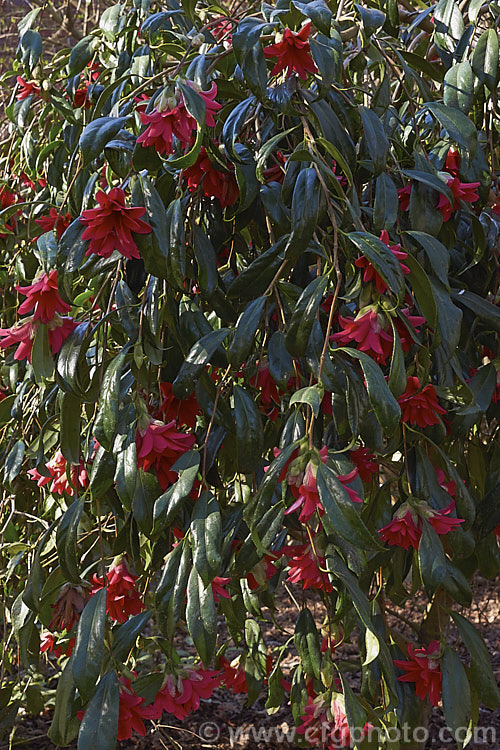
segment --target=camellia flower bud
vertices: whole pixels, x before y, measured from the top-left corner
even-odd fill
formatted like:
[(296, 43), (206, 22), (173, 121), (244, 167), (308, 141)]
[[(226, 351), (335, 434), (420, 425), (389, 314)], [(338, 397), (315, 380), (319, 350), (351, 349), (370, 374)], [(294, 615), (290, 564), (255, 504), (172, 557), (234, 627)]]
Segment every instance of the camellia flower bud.
[(199, 49), (200, 46), (205, 42), (204, 35), (200, 33), (198, 33), (193, 36), (191, 40), (191, 46), (195, 49)]

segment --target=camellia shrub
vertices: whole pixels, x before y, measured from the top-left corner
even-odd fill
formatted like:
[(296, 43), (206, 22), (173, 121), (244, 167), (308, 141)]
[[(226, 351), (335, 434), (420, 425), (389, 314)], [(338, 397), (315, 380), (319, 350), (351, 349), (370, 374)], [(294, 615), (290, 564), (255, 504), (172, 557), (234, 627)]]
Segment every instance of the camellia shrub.
[[(306, 747), (418, 748), (423, 742), (407, 728), (426, 727), (430, 706), (442, 705), (447, 725), (462, 748), (479, 717), (479, 702), (494, 708), (499, 699), (486, 645), (466, 616), (475, 594), (476, 572), (493, 579), (499, 570), (500, 480), (499, 283), (498, 6), (495, 2), (361, 3), (296, 0), (258, 5), (137, 0), (111, 6), (88, 36), (48, 60), (38, 28), (44, 12), (37, 7), (20, 23), (18, 54), (3, 82), (11, 91), (0, 150), (2, 349), (0, 418), (3, 473), (1, 519), (3, 649), (0, 728), (8, 732), (18, 710), (54, 709), (49, 736), (56, 745), (105, 750), (169, 715), (184, 719), (218, 688), (247, 694), (250, 705), (264, 692), (269, 714), (289, 702), (297, 728), (295, 742)], [(288, 600), (297, 609), (295, 629), (271, 649), (262, 632)], [(348, 671), (338, 656), (343, 643), (359, 656)]]

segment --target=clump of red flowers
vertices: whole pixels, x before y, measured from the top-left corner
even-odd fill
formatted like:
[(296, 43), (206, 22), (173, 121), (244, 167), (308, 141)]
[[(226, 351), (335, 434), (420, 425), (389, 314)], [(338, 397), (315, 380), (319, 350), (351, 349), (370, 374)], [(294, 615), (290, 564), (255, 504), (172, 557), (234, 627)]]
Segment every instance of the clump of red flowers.
[(134, 731), (141, 736), (146, 736), (146, 728), (144, 724), (144, 710), (143, 705), (145, 701), (143, 697), (138, 696), (133, 689), (130, 679), (123, 676), (120, 679), (119, 709), (117, 741), (129, 739), (133, 736)]
[[(302, 724), (297, 727), (297, 734), (304, 735), (311, 747), (321, 747), (327, 750), (335, 750), (352, 747), (352, 740), (344, 705), (344, 699), (341, 694), (327, 705), (321, 696), (313, 697), (309, 694), (302, 718)], [(363, 729), (363, 737), (371, 725), (366, 723)]]
[(59, 213), (58, 209), (51, 207), (48, 216), (42, 217), (35, 219), (35, 224), (41, 227), (42, 233), (46, 233), (52, 230), (54, 230), (58, 239), (60, 239), (72, 221), (72, 216), (68, 213), (64, 215)]
[(357, 449), (350, 451), (350, 460), (356, 467), (363, 482), (370, 482), (373, 475), (375, 475), (379, 472), (379, 467), (376, 461), (374, 461), (374, 455), (366, 448), (360, 445)]
[(416, 649), (412, 643), (408, 644), (408, 652), (411, 660), (394, 660), (394, 664), (399, 668), (405, 670), (406, 674), (398, 677), (401, 682), (414, 682), (416, 694), (422, 701), (428, 696), (432, 705), (437, 706), (441, 698), (442, 679), (439, 656), (440, 646), (439, 641), (434, 641), (429, 644), (428, 648), (420, 648)]
[(443, 194), (440, 194), (439, 202), (437, 207), (441, 212), (444, 222), (448, 222), (454, 211), (460, 209), (460, 201), (472, 203), (476, 202), (479, 197), (476, 190), (480, 185), (480, 182), (470, 183), (462, 183), (458, 177), (451, 175), (446, 175), (446, 173), (441, 173), (445, 178), (445, 180), (452, 193), (454, 200), (453, 206)]
[(248, 687), (246, 681), (245, 673), (243, 665), (241, 663), (241, 657), (238, 657), (230, 663), (223, 655), (219, 661), (221, 669), (223, 670), (223, 682), (225, 687), (236, 694), (244, 694), (248, 693)]
[[(332, 335), (331, 339), (340, 344), (348, 344), (355, 340), (358, 345), (358, 349), (365, 352), (380, 364), (385, 364), (393, 349), (394, 341), (394, 334), (384, 314), (378, 311), (377, 306), (371, 305), (362, 309), (355, 318), (346, 318), (339, 315), (338, 320), (342, 330)], [(401, 346), (404, 352), (408, 352), (412, 344), (412, 340), (404, 323), (397, 316), (394, 320), (394, 326), (400, 337)], [(426, 322), (424, 317), (410, 315), (408, 308), (400, 310), (410, 325), (419, 333), (418, 327)]]
[(21, 76), (17, 76), (16, 80), (19, 87), (16, 94), (16, 99), (20, 101), (26, 98), (31, 95), (38, 96), (40, 95), (41, 89), (32, 82), (28, 82), (24, 80)]
[[(30, 363), (34, 337), (41, 321), (34, 321), (31, 317), (22, 320), (7, 329), (0, 329), (0, 348), (6, 348), (18, 344), (14, 357), (19, 361), (27, 359)], [(65, 339), (69, 336), (78, 325), (76, 321), (69, 317), (61, 317), (56, 313), (54, 317), (48, 324), (48, 332), (49, 346), (53, 356), (59, 352)]]
[[(441, 212), (444, 222), (448, 222), (453, 213), (460, 208), (460, 201), (471, 203), (477, 202), (479, 196), (476, 191), (481, 182), (467, 183), (460, 182), (459, 173), (461, 159), (460, 155), (455, 149), (451, 148), (448, 152), (443, 171), (439, 172), (439, 175), (450, 189), (453, 196), (453, 204), (441, 193), (436, 208)], [(402, 211), (409, 211), (409, 206), (412, 187), (411, 181), (410, 184), (398, 190), (399, 203)]]
[(84, 210), (78, 220), (87, 227), (82, 234), (82, 240), (89, 240), (89, 247), (85, 255), (95, 254), (108, 259), (115, 249), (127, 259), (140, 258), (139, 251), (131, 233), (146, 234), (152, 232), (152, 227), (140, 218), (146, 213), (145, 207), (126, 207), (125, 202), (125, 192), (120, 188), (113, 188), (107, 194), (100, 190), (96, 193), (96, 201), (100, 204), (98, 208)]
[(192, 712), (199, 708), (201, 699), (209, 699), (213, 692), (222, 682), (223, 676), (219, 672), (199, 667), (184, 667), (176, 675), (168, 674), (164, 684), (152, 704), (143, 710), (143, 717), (155, 720), (160, 719), (163, 711), (172, 714), (179, 720), (183, 720)]
[[(10, 191), (6, 186), (2, 185), (0, 188), (0, 210), (5, 209), (15, 204), (18, 200), (18, 196)], [(3, 225), (5, 229), (10, 232), (14, 232), (15, 228), (14, 222), (11, 218), (11, 221), (4, 221)], [(4, 238), (8, 235), (4, 232), (0, 232), (0, 238)]]
[(198, 187), (202, 186), (205, 197), (210, 197), (217, 198), (223, 208), (233, 205), (238, 199), (240, 194), (237, 182), (234, 173), (234, 168), (230, 171), (224, 171), (214, 168), (205, 147), (201, 147), (199, 155), (195, 163), (190, 167), (184, 170), (184, 176), (187, 180), (188, 188), (191, 192), (195, 191)]
[(437, 400), (437, 394), (433, 385), (429, 384), (422, 389), (420, 381), (417, 376), (408, 376), (405, 392), (397, 399), (402, 411), (401, 421), (411, 423), (423, 428), (427, 426), (431, 426), (439, 423), (439, 415), (446, 414), (446, 410), (440, 406)]
[(58, 641), (57, 643), (54, 635), (49, 632), (41, 633), (40, 642), (40, 653), (53, 653), (56, 658), (59, 658), (64, 653), (65, 656), (70, 657), (73, 651), (76, 640), (74, 636), (66, 643)]
[(111, 619), (121, 623), (126, 622), (130, 615), (135, 615), (140, 613), (145, 608), (144, 604), (135, 584), (138, 576), (131, 573), (124, 559), (113, 565), (106, 574), (107, 584), (104, 583), (104, 579), (96, 574), (92, 575), (92, 595), (101, 589), (106, 586), (107, 595), (106, 600), (106, 610)]
[(271, 71), (271, 75), (278, 75), (281, 71), (286, 70), (286, 75), (290, 76), (295, 69), (301, 79), (306, 79), (308, 72), (313, 73), (317, 73), (317, 68), (312, 59), (310, 53), (310, 47), (308, 39), (311, 27), (311, 22), (307, 21), (299, 32), (294, 32), (287, 28), (285, 29), (282, 41), (264, 48), (264, 56), (270, 58), (274, 57), (278, 59)]
[(417, 550), (421, 538), (424, 519), (429, 523), (438, 535), (446, 535), (453, 529), (463, 523), (464, 519), (455, 518), (450, 515), (456, 507), (454, 499), (447, 507), (439, 511), (435, 511), (424, 501), (412, 504), (404, 503), (398, 510), (391, 522), (379, 530), (380, 537), (391, 546), (398, 546), (407, 550), (411, 547)]
[(145, 427), (138, 427), (136, 434), (137, 460), (137, 465), (145, 471), (154, 468), (161, 487), (165, 490), (178, 476), (171, 469), (178, 458), (192, 448), (195, 442), (195, 437), (191, 434), (180, 432), (177, 428), (175, 419), (166, 424), (158, 420), (150, 419)]
[(159, 410), (160, 415), (165, 422), (171, 422), (173, 419), (179, 427), (183, 426), (191, 428), (194, 428), (196, 424), (196, 417), (202, 412), (193, 393), (186, 399), (181, 400), (176, 398), (172, 391), (172, 383), (164, 382), (160, 384), (161, 394), (163, 398)]
[(57, 271), (53, 270), (48, 274), (42, 273), (31, 285), (24, 287), (16, 286), (17, 290), (28, 298), (19, 306), (19, 313), (34, 311), (33, 316), (21, 320), (7, 329), (0, 329), (0, 348), (7, 348), (13, 345), (18, 344), (14, 357), (20, 361), (27, 358), (30, 362), (34, 337), (41, 322), (48, 325), (48, 341), (52, 354), (58, 353), (64, 341), (78, 324), (72, 318), (59, 315), (60, 312), (70, 311), (70, 306), (59, 297), (57, 282)]
[[(159, 154), (170, 154), (174, 152), (173, 142), (175, 137), (183, 149), (193, 143), (193, 134), (197, 128), (197, 122), (189, 113), (185, 105), (183, 98), (180, 94), (176, 97), (162, 97), (159, 103), (150, 113), (140, 112), (141, 122), (147, 125), (146, 130), (138, 137), (137, 142), (141, 143), (144, 147), (153, 146)], [(214, 100), (217, 94), (217, 84), (213, 81), (210, 90), (205, 92), (201, 90), (197, 92), (204, 101), (206, 112), (206, 126), (215, 127), (214, 115), (222, 106)], [(190, 84), (193, 88), (195, 84)]]
[(39, 320), (43, 323), (48, 323), (54, 318), (56, 313), (63, 313), (71, 311), (71, 306), (63, 301), (60, 297), (58, 291), (58, 281), (57, 270), (51, 270), (48, 275), (44, 272), (38, 276), (32, 284), (24, 287), (16, 285), (16, 290), (28, 298), (19, 306), (18, 311), (21, 315), (33, 311), (33, 321)]
[[(81, 488), (86, 488), (88, 485), (88, 475), (82, 460), (79, 466), (73, 464), (69, 465), (59, 449), (50, 461), (45, 465), (50, 476), (41, 475), (36, 468), (28, 471), (28, 475), (35, 481), (39, 487), (50, 484), (49, 491), (53, 494), (62, 496), (65, 494), (71, 497)], [(68, 480), (68, 472), (71, 482)]]
[(303, 589), (316, 589), (331, 592), (333, 588), (326, 572), (326, 558), (313, 549), (309, 543), (304, 544), (284, 546), (281, 551), (282, 554), (289, 558), (289, 573), (287, 581), (291, 583), (301, 583)]

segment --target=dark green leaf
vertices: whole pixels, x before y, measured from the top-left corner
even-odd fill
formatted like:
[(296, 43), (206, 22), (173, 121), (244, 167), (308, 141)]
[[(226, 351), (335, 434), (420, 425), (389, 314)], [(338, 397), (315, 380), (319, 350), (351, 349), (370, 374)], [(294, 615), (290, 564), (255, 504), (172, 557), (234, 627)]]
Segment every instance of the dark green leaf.
[(443, 96), (444, 104), (448, 106), (457, 108), (467, 115), (471, 108), (474, 100), (474, 75), (469, 61), (463, 61), (452, 66), (447, 72), (444, 79), (444, 91)]
[(87, 750), (91, 748), (102, 750), (115, 750), (118, 726), (119, 706), (119, 685), (117, 673), (113, 670), (104, 675), (101, 679), (94, 695), (87, 707), (83, 717), (78, 737), (78, 750)]
[(226, 338), (229, 332), (229, 328), (221, 328), (210, 333), (204, 336), (197, 342), (193, 346), (187, 356), (173, 384), (172, 388), (174, 395), (178, 398), (187, 398), (192, 392), (198, 378), (205, 367), (210, 361), (216, 350)]
[(474, 156), (477, 145), (477, 134), (475, 126), (467, 116), (458, 110), (437, 102), (432, 102), (425, 105), (439, 121), (444, 129), (447, 131), (451, 139), (464, 149), (469, 152), (471, 159)]
[(49, 738), (58, 746), (67, 746), (76, 736), (80, 727), (80, 723), (76, 716), (76, 712), (73, 708), (75, 698), (76, 688), (74, 681), (72, 667), (73, 656), (71, 657), (66, 664), (58, 680), (55, 701), (54, 714), (51, 725), (48, 731)]
[(297, 357), (303, 356), (306, 351), (313, 324), (316, 317), (319, 306), (328, 284), (328, 278), (324, 276), (314, 278), (302, 292), (295, 306), (293, 313), (285, 339), (286, 348), (292, 356)]
[(241, 315), (239, 316), (233, 338), (228, 348), (227, 352), (228, 360), (234, 369), (238, 369), (248, 357), (252, 348), (256, 342), (256, 333), (261, 323), (267, 298), (262, 296), (248, 303)]
[(146, 610), (134, 616), (113, 631), (113, 642), (112, 649), (114, 658), (120, 661), (125, 660), (129, 652), (133, 647), (137, 638), (145, 628), (152, 615), (151, 610)]
[(63, 393), (61, 401), (60, 418), (61, 427), (60, 436), (61, 451), (64, 457), (69, 463), (78, 465), (80, 462), (80, 432), (81, 410), (81, 403), (80, 398), (70, 393)]
[(492, 91), (494, 90), (498, 79), (499, 57), (499, 47), (498, 34), (494, 28), (489, 28), (483, 32), (475, 45), (474, 51), (472, 55), (472, 69), (479, 80), (484, 84)]
[(204, 491), (195, 503), (191, 524), (193, 562), (205, 586), (210, 586), (211, 582), (220, 572), (221, 565), (222, 525), (220, 510), (215, 496), (208, 491)]
[(4, 482), (9, 486), (19, 474), (24, 459), (25, 451), (25, 444), (23, 440), (18, 440), (10, 450), (5, 460), (4, 471)]
[(375, 187), (375, 197), (373, 218), (375, 230), (378, 232), (384, 229), (390, 231), (396, 222), (398, 211), (398, 195), (396, 186), (390, 176), (384, 172), (377, 177)]
[(217, 634), (217, 616), (211, 584), (206, 587), (196, 568), (193, 566), (189, 578), (187, 588), (186, 620), (189, 632), (198, 653), (204, 665), (208, 666), (213, 656), (215, 650)]
[(103, 379), (101, 387), (101, 396), (99, 400), (98, 408), (93, 430), (95, 437), (103, 448), (109, 452), (111, 450), (116, 432), (118, 418), (120, 387), (120, 383), (123, 367), (128, 351), (128, 347), (125, 347), (120, 354), (116, 356), (108, 366)]
[(457, 612), (452, 612), (452, 617), (469, 652), (470, 656), (470, 674), (471, 680), (482, 702), (487, 706), (492, 709), (496, 708), (500, 701), (500, 695), (493, 671), (492, 667), (491, 658), (487, 647), (482, 637), (474, 627), (467, 619)]
[(375, 112), (363, 106), (357, 107), (361, 117), (366, 147), (373, 164), (373, 171), (376, 176), (382, 173), (385, 169), (389, 147), (389, 143), (386, 136), (382, 122)]
[(443, 547), (438, 535), (428, 522), (424, 521), (421, 537), (418, 550), (418, 556), (420, 572), (421, 577), (427, 591), (432, 595), (439, 585), (443, 584), (447, 574), (447, 562)]
[(364, 524), (354, 502), (350, 498), (345, 489), (331, 468), (321, 463), (318, 467), (316, 479), (320, 501), (325, 513), (323, 517), (323, 523), (327, 532), (332, 535), (337, 534), (357, 545), (361, 549), (372, 550), (381, 548), (381, 546)]
[(471, 713), (471, 698), (469, 682), (464, 668), (457, 654), (445, 645), (443, 655), (441, 659), (442, 687), (442, 697), (444, 713), (447, 724), (460, 749), (465, 746), (464, 729), (468, 727)]
[(233, 389), (234, 401), (234, 409), (236, 425), (236, 441), (238, 468), (242, 473), (250, 473), (256, 470), (261, 461), (264, 444), (264, 435), (261, 417), (254, 400), (243, 387), (235, 385)]
[(79, 522), (84, 508), (84, 502), (83, 498), (76, 498), (61, 518), (56, 533), (56, 544), (59, 561), (65, 580), (77, 584), (81, 582), (77, 554), (77, 534)]
[(83, 156), (84, 166), (87, 165), (101, 153), (108, 142), (112, 140), (124, 126), (129, 117), (101, 117), (87, 124), (79, 140), (79, 145)]
[(290, 259), (297, 259), (301, 253), (305, 252), (317, 228), (320, 209), (320, 199), (322, 188), (315, 169), (311, 167), (301, 169), (295, 182), (292, 198), (291, 213), (291, 222), (292, 230), (285, 251), (285, 258)]
[(84, 701), (88, 701), (93, 695), (100, 673), (104, 647), (105, 620), (106, 612), (106, 588), (102, 588), (94, 594), (86, 604), (79, 620), (75, 648), (72, 661), (73, 665), (73, 674), (76, 685)]
[(363, 352), (350, 348), (344, 347), (340, 350), (346, 352), (349, 356), (357, 358), (360, 362), (364, 375), (369, 399), (378, 421), (381, 426), (388, 434), (392, 434), (395, 430), (400, 421), (401, 413), (400, 406), (390, 391), (386, 381), (380, 368), (373, 360), (370, 356)]
[(300, 658), (304, 671), (308, 676), (320, 679), (321, 673), (321, 655), (319, 637), (314, 619), (309, 609), (305, 606), (300, 612), (299, 616), (296, 622), (294, 638), (294, 643)]

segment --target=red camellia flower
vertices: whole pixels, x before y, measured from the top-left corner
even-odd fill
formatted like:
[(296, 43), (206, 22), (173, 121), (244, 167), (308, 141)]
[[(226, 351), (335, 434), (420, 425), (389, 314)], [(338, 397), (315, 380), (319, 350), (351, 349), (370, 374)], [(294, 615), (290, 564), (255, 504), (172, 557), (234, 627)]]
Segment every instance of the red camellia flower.
[(19, 88), (16, 94), (16, 99), (20, 101), (26, 98), (31, 95), (40, 96), (40, 87), (36, 86), (34, 83), (26, 82), (21, 76), (17, 76), (16, 80)]
[(284, 546), (280, 552), (289, 558), (289, 573), (287, 581), (293, 583), (297, 583), (302, 582), (302, 586), (304, 590), (311, 588), (330, 592), (334, 589), (325, 571), (326, 567), (326, 560), (324, 556), (320, 555), (316, 556), (310, 544), (305, 544)]
[(73, 106), (76, 108), (82, 108), (89, 109), (91, 105), (89, 89), (93, 84), (89, 81), (84, 81), (82, 87), (79, 87), (75, 92), (73, 100)]
[(376, 310), (371, 307), (362, 309), (354, 319), (345, 318), (339, 315), (338, 319), (342, 330), (332, 335), (332, 339), (341, 344), (350, 344), (354, 339), (358, 344), (358, 348), (368, 354), (377, 362), (385, 364), (387, 357), (391, 354), (393, 346), (393, 334), (385, 330), (384, 316), (378, 314)]
[[(78, 489), (88, 487), (88, 475), (82, 460), (79, 466), (71, 464), (70, 466), (60, 451), (57, 451), (51, 460), (47, 463), (46, 467), (50, 474), (50, 476), (41, 475), (35, 468), (28, 471), (28, 475), (35, 481), (39, 487), (46, 485), (50, 483), (49, 491), (53, 494), (62, 496), (65, 494), (69, 496), (74, 496)], [(68, 480), (68, 469), (72, 485)]]
[(64, 215), (60, 214), (56, 208), (51, 207), (48, 216), (35, 219), (36, 224), (41, 227), (43, 233), (45, 233), (54, 230), (57, 236), (57, 239), (60, 239), (62, 235), (66, 230), (72, 221), (72, 216), (68, 213)]
[(193, 393), (186, 399), (180, 400), (173, 395), (171, 383), (164, 382), (160, 384), (160, 389), (163, 399), (159, 409), (161, 415), (165, 422), (169, 422), (175, 419), (177, 426), (184, 426), (194, 428), (196, 424), (196, 417), (202, 412)]
[(361, 445), (360, 447), (355, 450), (350, 451), (350, 459), (357, 468), (360, 476), (363, 482), (370, 482), (373, 474), (374, 475), (378, 473), (379, 468), (378, 464), (374, 461), (374, 455)]
[(411, 547), (417, 550), (421, 536), (421, 530), (417, 525), (419, 519), (405, 503), (398, 511), (392, 521), (383, 528), (379, 530), (380, 537), (391, 546), (398, 546), (407, 550)]
[(48, 652), (53, 653), (56, 658), (58, 658), (64, 653), (65, 656), (70, 657), (73, 651), (76, 640), (75, 636), (66, 643), (61, 644), (63, 645), (56, 644), (55, 636), (49, 632), (41, 633), (40, 640), (40, 653)]
[[(13, 345), (19, 344), (13, 357), (19, 361), (26, 359), (31, 363), (31, 357), (33, 342), (40, 321), (34, 321), (31, 317), (20, 321), (8, 329), (0, 329), (0, 349), (9, 347)], [(59, 352), (64, 341), (78, 325), (72, 318), (66, 317), (62, 317), (55, 313), (54, 317), (48, 324), (48, 329), (49, 346), (53, 355)]]
[(424, 519), (431, 525), (438, 535), (446, 535), (454, 528), (463, 523), (465, 520), (449, 516), (456, 506), (453, 500), (447, 507), (439, 511), (433, 510), (426, 502), (419, 502), (416, 507), (410, 507), (406, 502), (399, 508), (391, 522), (379, 530), (380, 537), (391, 546), (398, 546), (408, 550), (409, 548), (418, 549), (422, 533)]
[(421, 384), (418, 377), (410, 376), (407, 380), (406, 388), (403, 394), (398, 399), (402, 412), (401, 421), (411, 423), (424, 428), (424, 427), (439, 423), (439, 414), (446, 414), (446, 410), (441, 407), (437, 400), (437, 395), (434, 386), (430, 383), (421, 390)]
[(155, 720), (160, 719), (163, 711), (172, 714), (179, 720), (183, 720), (192, 712), (199, 708), (201, 699), (209, 699), (213, 692), (222, 683), (223, 675), (213, 670), (194, 667), (185, 667), (177, 676), (168, 675), (164, 685), (157, 695), (153, 703), (143, 710), (143, 716)]
[(212, 197), (216, 198), (220, 201), (222, 208), (231, 206), (238, 200), (240, 193), (233, 171), (222, 171), (213, 167), (205, 147), (202, 147), (196, 163), (184, 170), (184, 176), (187, 180), (188, 184), (188, 189), (192, 192), (196, 190), (200, 185), (203, 187), (203, 194), (207, 197)]
[(32, 319), (31, 318), (19, 322), (7, 329), (0, 329), (0, 348), (5, 349), (13, 345), (19, 344), (14, 354), (14, 358), (19, 361), (26, 359), (31, 363), (31, 355), (37, 324), (33, 325)]
[[(362, 255), (355, 262), (355, 266), (361, 269), (365, 269), (363, 275), (363, 282), (368, 283), (374, 280), (377, 291), (381, 294), (387, 290), (387, 286), (385, 282), (378, 272), (374, 268), (369, 260)], [(410, 274), (410, 269), (400, 261), (407, 258), (407, 253), (403, 252), (400, 244), (394, 245), (389, 245), (389, 236), (387, 231), (383, 230), (379, 239), (387, 245), (394, 255), (400, 262), (401, 269), (404, 274)]]
[(453, 499), (452, 502), (445, 508), (439, 511), (431, 510), (431, 513), (426, 513), (425, 516), (427, 520), (434, 530), (439, 535), (446, 535), (454, 528), (464, 522), (464, 519), (450, 517), (450, 513), (455, 509), (455, 502)]
[[(181, 148), (185, 148), (193, 143), (193, 134), (197, 128), (197, 122), (186, 109), (182, 95), (180, 95), (177, 105), (165, 109), (162, 102), (154, 109), (150, 113), (140, 112), (141, 122), (149, 125), (136, 141), (142, 143), (144, 147), (153, 146), (159, 154), (170, 154), (174, 153), (173, 142), (174, 137), (178, 140)], [(206, 126), (215, 127), (214, 115), (222, 106), (214, 100), (217, 94), (217, 84), (213, 81), (210, 90), (206, 92), (201, 90), (197, 91), (204, 101), (206, 110)], [(176, 102), (175, 97), (171, 97)]]
[(315, 462), (310, 460), (307, 462), (300, 486), (297, 488), (297, 478), (295, 474), (288, 474), (287, 479), (292, 493), (296, 499), (294, 503), (285, 511), (285, 515), (289, 514), (300, 508), (299, 521), (305, 524), (318, 510), (319, 516), (323, 515), (324, 511), (319, 498), (316, 481), (316, 476), (319, 463), (317, 459), (319, 458), (322, 463), (326, 463), (328, 456), (328, 448), (325, 446), (320, 450)]
[(56, 312), (61, 313), (67, 312), (71, 310), (71, 306), (63, 301), (58, 294), (58, 281), (57, 270), (53, 269), (48, 275), (44, 272), (36, 278), (33, 284), (24, 287), (16, 285), (16, 290), (28, 298), (20, 305), (18, 312), (22, 314), (28, 313), (34, 310), (33, 321), (39, 320), (43, 323), (49, 323), (54, 317)]
[(211, 583), (212, 590), (214, 598), (214, 602), (217, 604), (221, 598), (231, 598), (231, 594), (223, 587), (232, 581), (230, 577), (224, 577), (216, 576)]
[(97, 192), (96, 199), (99, 204), (99, 208), (84, 210), (80, 217), (80, 222), (87, 226), (82, 235), (82, 239), (89, 240), (89, 247), (85, 255), (95, 254), (107, 258), (116, 250), (128, 259), (141, 257), (131, 233), (146, 234), (152, 232), (152, 227), (140, 218), (147, 210), (143, 207), (125, 207), (125, 192), (119, 188), (113, 188), (107, 194), (102, 191)]
[(5, 185), (0, 187), (0, 207), (2, 210), (11, 206), (15, 204), (18, 200), (18, 196), (14, 193), (10, 191)]
[[(333, 699), (327, 706), (321, 696), (315, 697), (315, 699), (310, 694), (302, 716), (302, 724), (297, 727), (297, 734), (304, 735), (310, 747), (324, 748), (326, 750), (336, 750), (353, 747), (352, 740), (345, 709), (343, 696)], [(367, 722), (362, 729), (365, 734), (371, 725)]]
[(145, 701), (143, 697), (139, 697), (135, 692), (132, 687), (130, 679), (122, 676), (120, 680), (118, 731), (117, 737), (118, 741), (129, 739), (133, 736), (134, 731), (141, 736), (146, 736), (146, 728), (143, 721), (144, 715), (144, 710), (142, 707)]
[(455, 148), (451, 147), (448, 151), (445, 162), (444, 169), (448, 172), (455, 177), (458, 176), (460, 168), (461, 162), (461, 157), (459, 152)]
[[(10, 191), (4, 186), (0, 186), (0, 210), (7, 208), (15, 204), (18, 200), (18, 196)], [(0, 222), (3, 222), (3, 227), (10, 232), (15, 232), (15, 225), (13, 219), (7, 221), (0, 219)], [(4, 232), (0, 232), (0, 239), (5, 237), (8, 235)]]
[(62, 586), (57, 599), (54, 605), (52, 605), (53, 613), (49, 626), (51, 631), (58, 630), (65, 630), (69, 633), (75, 624), (80, 618), (82, 612), (89, 597), (89, 591), (81, 586), (75, 586), (69, 583), (67, 583)]
[(220, 659), (220, 666), (223, 671), (223, 682), (225, 687), (236, 694), (244, 694), (248, 693), (248, 687), (246, 682), (245, 671), (240, 658), (238, 657), (230, 663), (223, 655)]
[(412, 184), (410, 181), (409, 185), (402, 188), (398, 189), (398, 196), (400, 208), (403, 212), (409, 211), (410, 196), (411, 194)]
[(232, 34), (233, 22), (229, 19), (222, 15), (221, 17), (211, 22), (211, 32), (215, 39), (218, 41), (222, 40), (227, 42), (230, 45), (232, 41)]
[(250, 573), (248, 573), (247, 578), (248, 584), (251, 590), (256, 590), (260, 585), (264, 586), (268, 580), (274, 576), (277, 571), (274, 563), (275, 563), (277, 559), (276, 555), (272, 554), (266, 554), (262, 560), (253, 567)]
[(394, 664), (399, 668), (405, 670), (406, 674), (398, 677), (401, 682), (415, 682), (416, 695), (423, 700), (428, 696), (432, 705), (437, 706), (441, 698), (441, 690), (442, 680), (439, 657), (440, 645), (439, 641), (434, 641), (429, 644), (428, 648), (421, 648), (415, 649), (413, 644), (408, 644), (408, 652), (411, 660), (394, 660)]
[(79, 324), (72, 317), (59, 316), (59, 314), (55, 313), (54, 317), (48, 324), (48, 329), (49, 346), (53, 355), (58, 353), (67, 337), (74, 331)]
[[(138, 576), (131, 573), (128, 568), (126, 562), (122, 559), (119, 563), (112, 566), (106, 574), (107, 582), (107, 587), (106, 610), (111, 619), (121, 623), (126, 622), (130, 615), (136, 615), (145, 609), (144, 604), (135, 586)], [(104, 580), (95, 574), (92, 577), (92, 595), (104, 587)]]
[(176, 472), (172, 472), (171, 468), (178, 458), (192, 448), (195, 442), (195, 436), (185, 433), (179, 432), (174, 419), (166, 425), (158, 420), (151, 419), (146, 428), (138, 428), (136, 435), (137, 459), (137, 466), (148, 472), (152, 466), (155, 470), (162, 489), (166, 489), (170, 483), (176, 481)]
[[(453, 212), (460, 208), (460, 200), (471, 203), (477, 201), (479, 197), (476, 190), (480, 185), (480, 182), (470, 183), (462, 183), (457, 176), (448, 175), (446, 181), (449, 188), (450, 188), (454, 198), (453, 206), (444, 195), (440, 194), (440, 196), (437, 208), (441, 211), (443, 217), (443, 221), (446, 222), (451, 218)], [(448, 173), (440, 173), (445, 177)]]
[(317, 69), (310, 55), (310, 46), (308, 40), (312, 22), (308, 21), (297, 34), (286, 28), (281, 42), (264, 48), (264, 56), (270, 58), (275, 56), (278, 60), (271, 71), (271, 75), (276, 75), (286, 69), (286, 75), (290, 76), (295, 69), (301, 79), (307, 79), (307, 72), (316, 73)]

